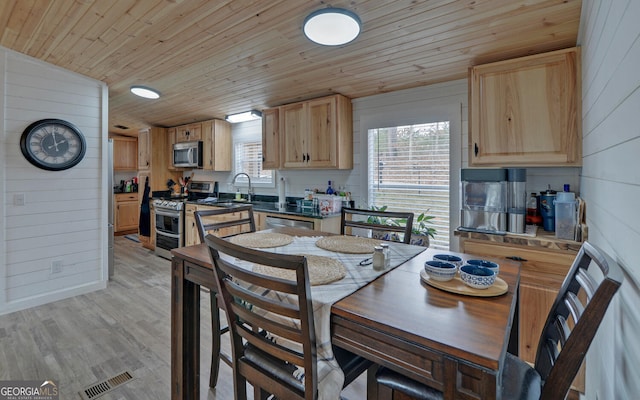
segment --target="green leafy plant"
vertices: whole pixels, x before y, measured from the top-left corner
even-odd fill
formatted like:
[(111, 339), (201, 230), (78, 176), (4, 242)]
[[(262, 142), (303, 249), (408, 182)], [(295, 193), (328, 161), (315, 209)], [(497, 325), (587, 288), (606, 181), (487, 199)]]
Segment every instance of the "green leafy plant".
[[(367, 223), (373, 224), (386, 225), (397, 225), (397, 222), (392, 219), (379, 216), (374, 216), (372, 215), (367, 217)], [(377, 206), (371, 206), (369, 210), (384, 212), (387, 208), (386, 204), (385, 206), (375, 207)]]
[(436, 217), (432, 215), (428, 215), (422, 212), (418, 217), (414, 219), (414, 222), (412, 228), (412, 233), (420, 235), (429, 236), (435, 239), (435, 235), (437, 232), (437, 230), (431, 226), (431, 221)]

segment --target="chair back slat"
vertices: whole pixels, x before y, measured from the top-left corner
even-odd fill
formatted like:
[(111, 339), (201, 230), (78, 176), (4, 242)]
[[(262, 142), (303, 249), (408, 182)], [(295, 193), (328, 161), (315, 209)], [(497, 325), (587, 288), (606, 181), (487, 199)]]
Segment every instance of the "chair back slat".
[(267, 354), (269, 354), (278, 359), (297, 365), (303, 365), (304, 361), (304, 354), (300, 351), (282, 346), (277, 343), (275, 343), (269, 338), (267, 338), (261, 334), (253, 331), (248, 327), (240, 324), (239, 331), (239, 335), (248, 343)]
[[(245, 398), (246, 385), (238, 382), (249, 381), (252, 385), (281, 398), (313, 399), (317, 398), (317, 364), (315, 331), (307, 262), (305, 256), (278, 254), (239, 246), (209, 233), (204, 239), (210, 250), (216, 283), (224, 304), (232, 340), (235, 398)], [(252, 271), (251, 264), (258, 264), (278, 270), (295, 271), (295, 280), (289, 280)], [(286, 379), (270, 370), (274, 365), (278, 369), (288, 373), (288, 368), (304, 367), (304, 391), (298, 381), (292, 382), (289, 374)]]
[(589, 275), (585, 269), (579, 269), (576, 276), (576, 280), (580, 285), (586, 293), (588, 301), (590, 301), (596, 291), (598, 286), (594, 279)]
[(557, 337), (560, 343), (560, 346), (564, 345), (567, 339), (570, 335), (571, 331), (568, 324), (566, 319), (561, 316), (558, 316), (554, 324), (557, 336), (553, 337)]
[[(605, 314), (610, 302), (622, 283), (623, 277), (619, 266), (607, 255), (588, 242), (584, 242), (572, 266), (567, 275), (550, 311), (541, 335), (536, 356), (535, 367), (543, 382), (541, 398), (548, 399), (564, 399)], [(603, 278), (597, 283), (588, 271), (590, 267), (597, 268), (601, 271)], [(571, 324), (567, 323), (570, 313), (573, 320)], [(563, 321), (558, 325), (558, 321)]]
[(234, 297), (239, 298), (245, 298), (247, 302), (264, 309), (269, 309), (278, 314), (293, 318), (298, 316), (300, 311), (297, 305), (284, 304), (284, 303), (272, 300), (269, 298), (248, 290), (241, 286), (230, 281), (227, 281), (227, 288)]
[(572, 316), (574, 323), (578, 321), (581, 317), (584, 311), (584, 306), (580, 300), (577, 295), (571, 292), (567, 292), (565, 296), (564, 301), (566, 306), (569, 310)]
[[(407, 244), (410, 243), (413, 224), (414, 214), (409, 212), (396, 212), (372, 210), (349, 208), (342, 208), (341, 213), (341, 234), (351, 234), (351, 230), (355, 228), (388, 232), (395, 232), (403, 234), (402, 241)], [(368, 220), (354, 220), (353, 216), (359, 216), (366, 217)], [(391, 224), (378, 223), (378, 221), (387, 221)], [(369, 217), (371, 217), (372, 222), (368, 222)]]
[[(219, 236), (230, 236), (242, 233), (256, 232), (256, 228), (252, 205), (244, 205), (242, 206), (201, 210), (194, 212), (197, 227), (200, 241), (204, 243), (204, 237), (209, 233)], [(228, 234), (221, 235), (218, 230), (232, 227), (237, 227), (237, 229), (232, 231)]]
[[(298, 329), (278, 322), (274, 319), (277, 318), (277, 313), (275, 316), (271, 315), (268, 318), (250, 310), (243, 304), (251, 304), (249, 303), (239, 304), (236, 297), (236, 302), (231, 305), (234, 313), (236, 315), (247, 325), (259, 327), (270, 334), (297, 342), (301, 342), (303, 340), (301, 331)], [(253, 308), (256, 305), (252, 305)], [(242, 300), (246, 302), (243, 298)]]

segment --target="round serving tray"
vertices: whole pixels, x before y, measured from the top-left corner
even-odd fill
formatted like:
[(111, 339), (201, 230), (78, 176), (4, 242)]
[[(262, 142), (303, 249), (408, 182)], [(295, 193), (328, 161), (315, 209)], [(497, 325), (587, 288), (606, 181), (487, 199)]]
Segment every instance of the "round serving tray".
[(505, 281), (498, 277), (496, 279), (493, 285), (486, 289), (475, 289), (465, 284), (458, 275), (449, 281), (438, 281), (430, 278), (423, 268), (420, 273), (421, 280), (429, 285), (448, 292), (464, 295), (480, 297), (492, 297), (502, 295), (508, 291), (508, 286)]

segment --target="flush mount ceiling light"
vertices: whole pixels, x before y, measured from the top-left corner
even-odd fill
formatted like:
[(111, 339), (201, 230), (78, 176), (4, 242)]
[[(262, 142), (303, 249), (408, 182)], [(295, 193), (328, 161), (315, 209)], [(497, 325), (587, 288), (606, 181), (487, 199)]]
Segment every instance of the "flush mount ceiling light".
[(253, 120), (260, 119), (262, 116), (261, 112), (256, 110), (249, 111), (240, 113), (227, 115), (225, 118), (228, 122), (232, 123), (236, 123), (249, 121)]
[(160, 97), (160, 93), (153, 89), (148, 87), (142, 86), (131, 86), (130, 91), (134, 94), (141, 97), (149, 99), (156, 99)]
[(336, 46), (345, 44), (351, 42), (359, 35), (361, 28), (361, 22), (358, 16), (354, 13), (348, 10), (339, 8), (325, 8), (311, 13), (305, 20), (303, 26), (304, 34), (312, 41), (319, 44), (329, 46)]

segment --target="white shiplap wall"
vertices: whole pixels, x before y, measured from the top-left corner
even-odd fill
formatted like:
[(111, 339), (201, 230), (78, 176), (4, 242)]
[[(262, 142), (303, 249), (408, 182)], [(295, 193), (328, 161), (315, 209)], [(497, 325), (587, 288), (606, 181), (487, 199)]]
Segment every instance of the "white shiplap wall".
[(640, 194), (640, 41), (640, 0), (583, 0), (579, 43), (582, 47), (583, 127), (583, 168), (581, 185), (583, 196), (587, 202), (587, 219), (590, 231), (589, 240), (609, 253), (625, 269), (626, 279), (606, 318), (587, 356), (586, 399), (636, 399), (640, 390), (640, 342), (637, 337), (640, 330), (640, 265), (638, 261), (638, 245), (640, 241), (640, 213), (638, 209)]
[[(2, 132), (0, 143), (3, 155), (2, 160), (1, 229), (2, 257), (0, 261), (0, 314), (6, 313), (86, 292), (106, 287), (107, 206), (106, 151), (107, 88), (105, 84), (0, 47), (0, 87)], [(58, 118), (73, 122), (83, 133), (87, 143), (86, 155), (80, 164), (66, 171), (45, 171), (32, 166), (21, 154), (19, 143), (23, 131), (32, 122), (46, 118)], [(55, 274), (50, 273), (52, 260), (62, 260), (63, 272)], [(25, 194), (26, 205), (14, 205), (14, 196), (19, 194)]]

